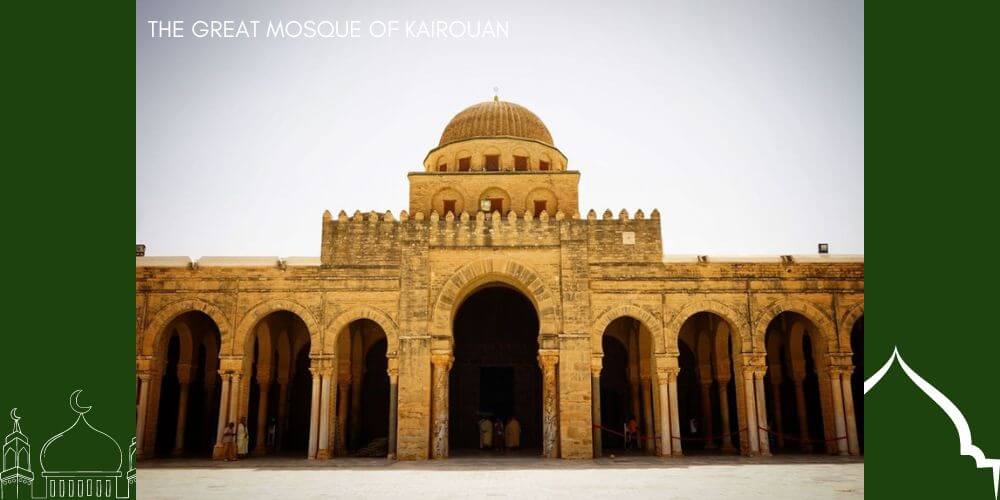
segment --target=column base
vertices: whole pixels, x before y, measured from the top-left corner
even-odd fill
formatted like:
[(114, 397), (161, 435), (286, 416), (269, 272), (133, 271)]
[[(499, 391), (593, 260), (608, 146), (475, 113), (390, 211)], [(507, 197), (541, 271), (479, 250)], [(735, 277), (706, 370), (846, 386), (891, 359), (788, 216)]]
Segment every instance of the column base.
[(260, 457), (261, 456), (265, 456), (268, 454), (266, 448), (262, 448), (258, 447), (256, 448), (255, 448), (251, 451), (251, 455), (254, 456)]
[(222, 460), (226, 459), (226, 449), (225, 445), (216, 444), (213, 448), (212, 460)]
[(182, 448), (176, 448), (171, 451), (171, 456), (177, 457), (182, 456), (185, 452), (186, 451)]
[(331, 454), (329, 449), (321, 449), (317, 451), (316, 459), (319, 460), (326, 460), (330, 459), (332, 455)]
[(727, 453), (734, 453), (738, 450), (731, 444), (724, 444), (722, 448), (722, 452)]

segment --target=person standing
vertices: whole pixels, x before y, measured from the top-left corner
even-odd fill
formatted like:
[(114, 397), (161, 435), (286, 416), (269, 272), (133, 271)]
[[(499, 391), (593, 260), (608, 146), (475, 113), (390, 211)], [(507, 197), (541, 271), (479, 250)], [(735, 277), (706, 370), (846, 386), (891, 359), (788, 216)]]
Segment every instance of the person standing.
[(223, 436), (223, 443), (225, 451), (225, 461), (233, 461), (237, 460), (237, 453), (235, 441), (235, 430), (233, 422), (228, 422), (225, 428)]
[(493, 442), (494, 446), (497, 451), (503, 451), (505, 443), (504, 432), (504, 426), (502, 417), (497, 417), (497, 418), (493, 425)]
[(480, 449), (488, 449), (492, 447), (492, 428), (493, 426), (491, 421), (485, 417), (481, 417), (478, 423)]
[(630, 417), (626, 425), (625, 449), (628, 449), (630, 445), (638, 449), (638, 420), (633, 416)]
[(267, 433), (267, 438), (266, 443), (267, 449), (273, 452), (276, 448), (275, 446), (276, 440), (276, 431), (277, 429), (276, 420), (273, 416), (269, 422)]
[(516, 418), (516, 416), (512, 416), (509, 420), (505, 429), (506, 443), (506, 447), (512, 449), (518, 449), (520, 442), (520, 433), (521, 431), (519, 422)]
[(247, 456), (249, 447), (249, 436), (246, 424), (246, 418), (242, 417), (239, 422), (236, 432), (236, 436), (238, 449), (238, 456), (241, 458)]

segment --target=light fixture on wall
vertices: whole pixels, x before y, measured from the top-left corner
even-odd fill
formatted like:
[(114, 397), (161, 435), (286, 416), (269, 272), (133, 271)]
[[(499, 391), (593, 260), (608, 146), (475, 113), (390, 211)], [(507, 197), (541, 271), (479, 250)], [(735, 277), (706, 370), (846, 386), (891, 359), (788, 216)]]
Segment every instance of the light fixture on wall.
[(142, 244), (136, 244), (136, 257), (142, 257), (145, 255), (146, 249), (146, 245)]
[(480, 210), (486, 212), (490, 212), (492, 207), (491, 201), (488, 199), (482, 199), (480, 202)]
[(828, 254), (829, 252), (829, 244), (827, 243), (819, 243), (818, 246), (818, 253), (821, 254)]

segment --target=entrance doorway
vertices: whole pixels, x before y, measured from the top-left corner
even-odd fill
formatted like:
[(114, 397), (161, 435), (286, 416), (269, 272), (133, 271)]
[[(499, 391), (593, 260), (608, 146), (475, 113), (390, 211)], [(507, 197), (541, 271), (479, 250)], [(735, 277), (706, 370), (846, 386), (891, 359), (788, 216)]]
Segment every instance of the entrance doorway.
[(479, 413), (483, 415), (513, 415), (515, 399), (514, 374), (513, 367), (481, 367), (480, 372), (480, 385), (479, 392), (480, 396)]
[(541, 370), (537, 361), (539, 322), (533, 302), (516, 290), (503, 284), (489, 284), (472, 293), (460, 306), (454, 319), (454, 363), (449, 376), (449, 445), (451, 450), (479, 450), (479, 421), (483, 418), (502, 421), (506, 424), (513, 416), (520, 424), (520, 448), (540, 454), (542, 438), (542, 389)]

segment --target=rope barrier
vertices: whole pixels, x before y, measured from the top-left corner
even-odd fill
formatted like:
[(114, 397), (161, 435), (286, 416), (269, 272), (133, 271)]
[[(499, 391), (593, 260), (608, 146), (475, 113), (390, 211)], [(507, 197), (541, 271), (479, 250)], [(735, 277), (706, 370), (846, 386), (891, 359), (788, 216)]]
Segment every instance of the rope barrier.
[[(728, 439), (734, 434), (730, 433), (717, 435), (711, 435), (703, 437), (680, 437), (671, 435), (671, 439), (678, 441), (699, 442), (712, 441), (716, 439)], [(625, 434), (600, 425), (594, 424), (593, 427), (621, 437), (626, 438)], [(640, 433), (636, 440), (649, 439), (648, 437), (643, 437)], [(651, 439), (657, 440), (661, 440), (662, 436), (655, 436)], [(743, 434), (747, 429), (745, 428), (738, 431)]]
[(777, 437), (782, 437), (786, 440), (795, 441), (793, 442), (812, 443), (810, 444), (832, 442), (842, 440), (846, 440), (848, 436), (842, 436), (829, 439), (822, 439), (818, 440), (809, 438), (805, 439), (795, 436), (783, 433), (779, 433), (763, 427), (759, 427), (759, 429)]

